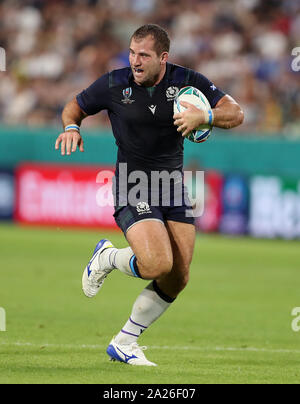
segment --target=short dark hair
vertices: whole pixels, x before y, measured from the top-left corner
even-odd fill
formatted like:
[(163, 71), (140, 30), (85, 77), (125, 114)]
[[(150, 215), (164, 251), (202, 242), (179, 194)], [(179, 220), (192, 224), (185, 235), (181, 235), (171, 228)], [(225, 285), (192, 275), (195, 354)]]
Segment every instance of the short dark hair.
[(163, 52), (169, 52), (170, 46), (170, 40), (168, 34), (163, 28), (156, 24), (145, 24), (136, 30), (133, 34), (130, 40), (134, 39), (138, 41), (150, 35), (153, 38), (154, 42), (154, 49), (159, 57)]

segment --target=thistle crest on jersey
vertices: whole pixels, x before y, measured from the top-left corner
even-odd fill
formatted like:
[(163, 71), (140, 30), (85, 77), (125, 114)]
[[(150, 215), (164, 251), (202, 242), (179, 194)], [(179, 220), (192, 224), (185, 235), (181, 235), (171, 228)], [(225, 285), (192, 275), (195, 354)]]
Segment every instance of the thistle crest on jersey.
[(148, 203), (146, 202), (139, 202), (136, 206), (137, 211), (139, 215), (145, 213), (152, 213), (152, 212)]
[(170, 86), (166, 91), (167, 102), (168, 101), (172, 101), (177, 97), (179, 90), (179, 88), (174, 86)]

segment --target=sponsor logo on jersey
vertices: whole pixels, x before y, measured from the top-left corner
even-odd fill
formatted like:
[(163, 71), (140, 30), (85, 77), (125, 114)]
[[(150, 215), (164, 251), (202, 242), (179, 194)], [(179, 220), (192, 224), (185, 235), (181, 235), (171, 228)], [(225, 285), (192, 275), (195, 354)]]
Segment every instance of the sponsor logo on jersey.
[(156, 106), (157, 105), (150, 105), (152, 106), (148, 106), (148, 107), (154, 116), (155, 113), (156, 107)]
[(123, 89), (123, 97), (124, 97), (121, 101), (125, 104), (130, 104), (134, 102), (135, 100), (130, 99), (130, 98), (132, 95), (132, 89), (130, 86), (129, 88)]
[(167, 102), (168, 101), (172, 101), (177, 97), (179, 90), (179, 88), (174, 86), (170, 86), (166, 91)]

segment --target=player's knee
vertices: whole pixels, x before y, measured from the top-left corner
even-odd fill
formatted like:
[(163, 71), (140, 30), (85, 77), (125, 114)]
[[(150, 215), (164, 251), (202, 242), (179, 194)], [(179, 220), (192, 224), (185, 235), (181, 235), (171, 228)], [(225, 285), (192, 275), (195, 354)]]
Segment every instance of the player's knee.
[(173, 261), (172, 257), (167, 255), (161, 254), (156, 254), (155, 256), (147, 257), (143, 259), (138, 262), (140, 269), (141, 274), (144, 279), (157, 279), (170, 273), (173, 265)]
[(167, 257), (163, 257), (160, 262), (158, 266), (157, 265), (157, 270), (155, 274), (155, 278), (153, 279), (158, 279), (159, 277), (164, 276), (170, 273), (172, 269), (173, 264), (173, 260), (172, 260)]
[(149, 270), (151, 275), (151, 279), (157, 279), (170, 273), (172, 268), (173, 262), (169, 257), (157, 257), (154, 264), (153, 263), (151, 264), (150, 262), (151, 268), (150, 267)]

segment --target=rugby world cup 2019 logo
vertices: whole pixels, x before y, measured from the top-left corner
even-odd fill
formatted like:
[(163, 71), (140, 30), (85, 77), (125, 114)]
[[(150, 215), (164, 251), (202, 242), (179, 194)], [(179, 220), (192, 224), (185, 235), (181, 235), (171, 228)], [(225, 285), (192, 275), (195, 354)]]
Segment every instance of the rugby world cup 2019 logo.
[(132, 89), (130, 86), (129, 88), (123, 89), (123, 97), (124, 97), (121, 101), (125, 104), (130, 104), (134, 102), (135, 100), (130, 99), (130, 98), (132, 95)]

